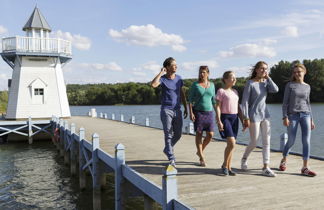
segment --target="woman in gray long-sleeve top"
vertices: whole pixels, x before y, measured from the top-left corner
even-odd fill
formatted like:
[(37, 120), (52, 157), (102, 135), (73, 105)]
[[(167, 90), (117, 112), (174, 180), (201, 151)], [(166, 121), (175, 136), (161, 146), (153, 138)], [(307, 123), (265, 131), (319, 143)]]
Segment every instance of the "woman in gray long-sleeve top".
[(310, 86), (304, 82), (304, 76), (306, 73), (306, 67), (302, 64), (294, 64), (291, 80), (285, 87), (284, 97), (282, 109), (283, 113), (283, 122), (284, 126), (287, 126), (288, 136), (288, 141), (284, 148), (283, 153), (283, 158), (281, 161), (279, 168), (281, 171), (285, 171), (286, 167), (287, 157), (291, 148), (295, 142), (298, 125), (300, 123), (302, 137), (303, 153), (303, 166), (301, 170), (301, 174), (308, 176), (316, 176), (316, 173), (308, 169), (308, 161), (310, 157), (310, 146), (311, 130), (315, 128), (315, 125), (312, 118), (310, 103)]
[(263, 163), (262, 174), (270, 177), (274, 177), (277, 175), (269, 168), (270, 156), (270, 137), (271, 133), (270, 128), (270, 115), (268, 110), (266, 106), (266, 98), (268, 93), (275, 93), (279, 90), (277, 85), (271, 79), (268, 74), (268, 65), (264, 61), (260, 61), (252, 68), (252, 72), (250, 80), (248, 80), (245, 86), (242, 99), (242, 111), (244, 118), (244, 127), (249, 127), (250, 136), (250, 140), (249, 144), (246, 148), (241, 161), (241, 167), (243, 170), (247, 170), (247, 161), (248, 157), (253, 150), (256, 146), (258, 137), (261, 131), (262, 141), (262, 147)]

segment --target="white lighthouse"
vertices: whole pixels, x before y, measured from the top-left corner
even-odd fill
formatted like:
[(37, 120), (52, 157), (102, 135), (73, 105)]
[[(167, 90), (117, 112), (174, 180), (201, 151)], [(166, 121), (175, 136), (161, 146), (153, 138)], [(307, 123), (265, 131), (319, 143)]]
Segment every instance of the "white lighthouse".
[(23, 28), (26, 33), (25, 36), (6, 37), (2, 39), (2, 50), (1, 55), (4, 60), (13, 70), (12, 79), (8, 81), (9, 95), (7, 110), (6, 119), (24, 119), (29, 117), (36, 118), (49, 118), (54, 115), (60, 117), (70, 117), (70, 112), (62, 70), (62, 66), (72, 59), (71, 42), (56, 38), (49, 38), (51, 28), (38, 8), (36, 6), (33, 12)]

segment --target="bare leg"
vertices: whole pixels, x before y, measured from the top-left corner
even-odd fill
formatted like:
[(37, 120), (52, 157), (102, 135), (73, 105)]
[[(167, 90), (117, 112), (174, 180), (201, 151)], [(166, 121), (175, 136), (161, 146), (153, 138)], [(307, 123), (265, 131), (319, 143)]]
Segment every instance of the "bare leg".
[(202, 147), (203, 149), (202, 142), (202, 132), (196, 132), (196, 134), (195, 141), (197, 150), (196, 154), (197, 154), (200, 160), (203, 159), (203, 151)]
[(234, 148), (235, 143), (236, 141), (234, 137), (228, 137), (227, 140), (227, 145), (224, 152), (224, 158), (223, 167), (224, 167), (230, 170), (231, 168), (231, 161)]
[(204, 139), (202, 146), (202, 150), (203, 152), (206, 147), (210, 142), (213, 136), (214, 132), (206, 132), (206, 137)]
[(201, 167), (202, 166), (206, 166), (205, 160), (204, 156), (203, 151), (210, 142), (214, 133), (212, 132), (206, 132), (206, 136), (203, 141), (204, 142), (201, 142), (202, 138), (202, 133), (198, 133), (197, 131), (196, 138), (197, 153), (196, 153), (199, 157)]
[(304, 168), (308, 168), (308, 160), (303, 160), (303, 166)]

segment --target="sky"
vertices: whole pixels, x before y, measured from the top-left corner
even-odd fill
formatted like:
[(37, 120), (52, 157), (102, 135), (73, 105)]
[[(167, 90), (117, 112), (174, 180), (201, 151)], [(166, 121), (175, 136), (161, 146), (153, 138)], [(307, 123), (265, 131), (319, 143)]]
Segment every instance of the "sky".
[[(282, 60), (288, 61), (323, 58), (324, 46), (324, 0), (243, 0), (199, 0), (165, 0), (161, 1), (151, 0), (93, 0), (89, 1), (71, 0), (0, 0), (0, 37), (26, 36), (22, 29), (36, 5), (46, 19), (52, 30), (50, 37), (56, 37), (71, 41), (73, 57), (71, 61), (63, 67), (65, 84), (109, 83), (138, 82), (150, 82), (161, 69), (163, 61), (168, 57), (174, 57), (178, 65), (178, 74), (185, 78), (196, 78), (198, 74), (199, 65), (208, 65), (210, 69), (210, 78), (220, 78), (225, 70), (233, 70), (237, 77), (248, 76), (252, 65), (261, 60), (265, 61), (271, 66)], [(0, 64), (0, 90), (7, 89), (7, 81), (12, 75), (12, 69), (1, 59)]]

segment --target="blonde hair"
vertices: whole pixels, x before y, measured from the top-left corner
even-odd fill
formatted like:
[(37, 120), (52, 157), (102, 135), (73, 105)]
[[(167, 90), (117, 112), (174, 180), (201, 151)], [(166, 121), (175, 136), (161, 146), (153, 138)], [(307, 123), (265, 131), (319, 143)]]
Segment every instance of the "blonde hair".
[(292, 68), (291, 81), (296, 81), (295, 74), (294, 76), (294, 71), (296, 68), (300, 68), (304, 71), (305, 75), (307, 72), (306, 67), (302, 64), (298, 63), (294, 65), (293, 66)]

